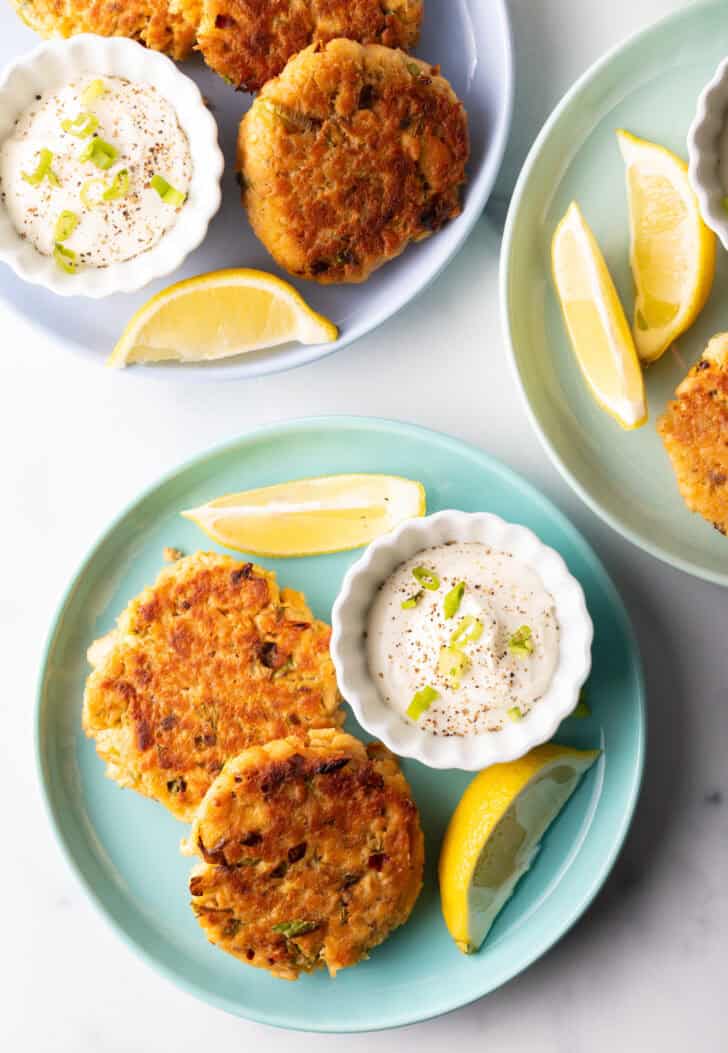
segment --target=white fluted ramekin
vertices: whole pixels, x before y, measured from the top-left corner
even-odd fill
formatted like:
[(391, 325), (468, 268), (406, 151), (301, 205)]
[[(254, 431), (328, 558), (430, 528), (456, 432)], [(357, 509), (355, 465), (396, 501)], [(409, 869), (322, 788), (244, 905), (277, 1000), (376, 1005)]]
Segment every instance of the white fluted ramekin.
[(189, 141), (193, 168), (188, 197), (176, 223), (153, 248), (130, 260), (101, 268), (80, 268), (71, 276), (58, 267), (53, 258), (45, 256), (17, 234), (4, 207), (0, 203), (0, 256), (23, 280), (46, 287), (59, 295), (98, 298), (117, 292), (131, 292), (175, 270), (204, 239), (210, 222), (220, 206), (220, 181), (224, 164), (217, 138), (217, 127), (194, 81), (179, 71), (171, 60), (128, 39), (82, 34), (71, 39), (48, 41), (10, 65), (0, 77), (0, 143), (11, 133), (15, 119), (28, 109), (38, 94), (60, 88), (84, 75), (117, 76), (152, 85), (173, 107)]
[(702, 217), (707, 226), (717, 234), (724, 248), (728, 249), (728, 213), (723, 205), (728, 192), (728, 172), (721, 173), (720, 154), (721, 140), (728, 124), (728, 57), (720, 63), (715, 75), (699, 96), (695, 117), (689, 129), (687, 142), (689, 163), (688, 170), (690, 184), (697, 198)]
[[(331, 651), (341, 693), (351, 706), (361, 726), (399, 755), (410, 757), (437, 769), (481, 770), (493, 764), (514, 760), (552, 737), (562, 720), (571, 713), (578, 701), (580, 690), (590, 672), (593, 628), (581, 586), (570, 573), (560, 555), (542, 543), (532, 531), (491, 514), (444, 511), (427, 517), (411, 520), (371, 544), (346, 575), (333, 609)], [(500, 731), (470, 736), (439, 736), (410, 724), (382, 699), (368, 666), (366, 638), (368, 615), (378, 590), (397, 567), (425, 549), (451, 541), (480, 543), (511, 554), (534, 570), (553, 599), (560, 628), (560, 654), (550, 689), (521, 721), (510, 723)]]

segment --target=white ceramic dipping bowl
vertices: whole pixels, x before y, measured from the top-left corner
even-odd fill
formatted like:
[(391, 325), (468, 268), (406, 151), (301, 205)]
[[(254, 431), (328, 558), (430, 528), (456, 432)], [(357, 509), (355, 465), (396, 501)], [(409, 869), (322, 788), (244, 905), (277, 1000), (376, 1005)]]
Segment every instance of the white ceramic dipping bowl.
[(59, 295), (98, 298), (119, 292), (132, 292), (175, 270), (204, 239), (210, 222), (221, 202), (220, 181), (224, 164), (217, 137), (217, 127), (194, 81), (179, 71), (171, 60), (128, 39), (83, 34), (70, 39), (48, 41), (10, 65), (0, 77), (0, 143), (12, 132), (14, 121), (31, 106), (37, 94), (57, 89), (85, 75), (118, 76), (151, 85), (170, 102), (189, 141), (193, 167), (188, 197), (177, 221), (154, 247), (134, 258), (102, 268), (95, 267), (79, 268), (73, 276), (60, 269), (53, 258), (45, 256), (17, 234), (4, 207), (0, 203), (0, 259), (9, 265), (21, 279), (46, 287)]
[(728, 214), (724, 202), (728, 194), (728, 171), (722, 171), (721, 158), (721, 148), (724, 135), (728, 133), (728, 57), (721, 63), (712, 79), (706, 86), (699, 97), (695, 116), (688, 133), (689, 182), (697, 197), (703, 220), (718, 236), (724, 248), (728, 250)]
[[(333, 629), (331, 651), (341, 691), (363, 728), (399, 755), (410, 757), (436, 769), (481, 770), (495, 763), (511, 761), (551, 738), (564, 718), (577, 706), (580, 690), (590, 672), (593, 628), (581, 586), (568, 570), (559, 553), (541, 543), (534, 532), (493, 515), (445, 511), (408, 522), (371, 544), (346, 575), (332, 612)], [(408, 723), (382, 699), (368, 666), (366, 639), (368, 616), (378, 590), (396, 568), (426, 548), (452, 542), (476, 542), (511, 554), (534, 570), (553, 599), (560, 630), (560, 652), (557, 667), (548, 691), (521, 721), (510, 723), (500, 731), (468, 736), (439, 736)]]

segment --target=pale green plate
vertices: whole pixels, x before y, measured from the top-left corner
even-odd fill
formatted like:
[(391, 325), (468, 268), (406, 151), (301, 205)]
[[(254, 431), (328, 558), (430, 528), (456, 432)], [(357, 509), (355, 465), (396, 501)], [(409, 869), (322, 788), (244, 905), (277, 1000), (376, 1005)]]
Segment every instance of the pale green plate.
[[(204, 455), (175, 471), (122, 513), (95, 547), (68, 590), (52, 630), (40, 682), (38, 724), (40, 770), (51, 818), (65, 853), (91, 898), (130, 945), (155, 967), (193, 994), (231, 1012), (274, 1025), (325, 1031), (370, 1030), (412, 1023), (456, 1008), (494, 989), (540, 956), (582, 913), (605, 879), (625, 836), (638, 791), (644, 750), (643, 681), (638, 653), (621, 600), (596, 557), (570, 523), (528, 484), (474, 448), (409, 425), (368, 419), (336, 417), (289, 423), (260, 431)], [(189, 553), (210, 543), (179, 511), (223, 493), (316, 474), (358, 471), (392, 473), (420, 479), (426, 485), (430, 512), (446, 508), (492, 512), (530, 527), (561, 554), (583, 586), (595, 626), (594, 665), (588, 689), (592, 717), (564, 721), (558, 738), (577, 747), (602, 747), (603, 753), (546, 837), (541, 855), (500, 917), (480, 954), (465, 958), (455, 948), (442, 922), (434, 870), (443, 829), (469, 778), (465, 773), (432, 771), (412, 761), (403, 764), (420, 807), (427, 840), (427, 882), (411, 919), (364, 963), (330, 980), (322, 973), (288, 984), (243, 964), (208, 945), (188, 906), (187, 880), (191, 864), (177, 850), (185, 828), (156, 803), (119, 788), (104, 777), (104, 767), (79, 727), (88, 643), (109, 629), (125, 603), (156, 576), (167, 544)], [(289, 586), (304, 589), (317, 615), (327, 618), (344, 572), (357, 556), (357, 552), (299, 560), (265, 560)]]
[(633, 291), (628, 258), (629, 239), (624, 170), (614, 131), (620, 127), (662, 144), (686, 158), (686, 135), (696, 108), (697, 97), (728, 51), (728, 5), (722, 0), (693, 5), (640, 34), (601, 60), (571, 89), (548, 120), (531, 151), (518, 182), (507, 221), (501, 263), (503, 309), (515, 366), (534, 426), (558, 468), (589, 506), (622, 534), (657, 557), (692, 574), (728, 586), (728, 540), (684, 506), (655, 424), (676, 386), (702, 352), (709, 336), (728, 327), (728, 301), (725, 295), (728, 261), (721, 251), (712, 298), (695, 326), (646, 375), (651, 420), (638, 432), (625, 432), (595, 405), (582, 380), (566, 337), (550, 275), (550, 243), (556, 226), (571, 201), (576, 198), (602, 247), (629, 317), (632, 313)]

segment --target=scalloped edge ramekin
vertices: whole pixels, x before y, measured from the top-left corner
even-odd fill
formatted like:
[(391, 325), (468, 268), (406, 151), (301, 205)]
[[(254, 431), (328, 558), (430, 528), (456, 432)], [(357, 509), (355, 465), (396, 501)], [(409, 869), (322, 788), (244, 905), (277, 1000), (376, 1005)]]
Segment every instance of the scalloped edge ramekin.
[(0, 144), (11, 132), (14, 120), (30, 106), (37, 94), (60, 87), (86, 74), (123, 77), (152, 85), (171, 103), (189, 140), (192, 162), (192, 177), (186, 202), (175, 224), (152, 249), (132, 259), (103, 268), (84, 268), (71, 275), (59, 269), (52, 257), (46, 257), (18, 235), (4, 207), (0, 203), (0, 258), (23, 280), (43, 286), (60, 295), (98, 298), (121, 292), (130, 293), (175, 270), (202, 241), (221, 201), (220, 182), (225, 162), (218, 144), (217, 126), (196, 84), (178, 69), (169, 58), (128, 39), (84, 34), (69, 39), (48, 41), (9, 65), (0, 77)]
[[(363, 728), (400, 756), (411, 757), (434, 769), (480, 770), (496, 763), (514, 760), (551, 738), (564, 718), (570, 714), (578, 702), (580, 690), (590, 672), (593, 629), (582, 588), (557, 552), (542, 543), (532, 531), (489, 513), (467, 513), (451, 510), (405, 522), (399, 528), (372, 543), (346, 574), (333, 608), (331, 652), (341, 692)], [(465, 737), (436, 736), (404, 721), (381, 697), (368, 667), (366, 636), (368, 615), (378, 589), (397, 567), (426, 548), (452, 541), (480, 543), (512, 554), (534, 570), (553, 599), (560, 628), (560, 657), (550, 688), (522, 721), (511, 723), (500, 731)]]
[(728, 193), (721, 180), (720, 165), (720, 139), (728, 123), (728, 57), (720, 63), (714, 76), (701, 93), (698, 99), (696, 114), (690, 127), (687, 138), (689, 182), (698, 200), (701, 215), (707, 226), (717, 234), (724, 248), (728, 249), (728, 213), (723, 206), (723, 202)]

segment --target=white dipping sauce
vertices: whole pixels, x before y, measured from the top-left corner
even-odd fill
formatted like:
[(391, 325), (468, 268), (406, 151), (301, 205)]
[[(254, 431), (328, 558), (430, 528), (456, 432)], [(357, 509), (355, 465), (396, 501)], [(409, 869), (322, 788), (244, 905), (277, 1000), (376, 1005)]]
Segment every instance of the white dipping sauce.
[[(395, 570), (383, 584), (369, 614), (367, 636), (369, 666), (385, 702), (397, 710), (405, 720), (425, 730), (443, 736), (479, 734), (501, 730), (506, 721), (525, 716), (548, 690), (559, 660), (559, 627), (552, 599), (535, 571), (512, 555), (477, 543), (451, 543), (427, 549)], [(459, 626), (468, 626), (480, 633), (479, 638), (462, 643), (458, 649), (465, 657), (458, 678), (442, 672), (441, 650), (449, 645)], [(437, 697), (415, 722), (405, 713), (416, 694), (426, 688), (437, 692)], [(457, 612), (447, 619), (443, 600), (461, 581), (466, 585)], [(423, 567), (440, 581), (436, 589), (424, 589), (412, 572)], [(511, 650), (510, 641), (525, 625), (530, 631), (526, 648)], [(402, 604), (417, 595), (416, 605), (404, 610)]]
[[(186, 194), (193, 170), (189, 142), (172, 105), (151, 85), (110, 76), (102, 78), (87, 76), (66, 85), (60, 91), (46, 92), (17, 120), (13, 132), (0, 148), (0, 186), (3, 201), (15, 229), (42, 254), (53, 255), (55, 244), (55, 223), (64, 209), (77, 215), (78, 226), (62, 245), (76, 254), (79, 265), (102, 267), (136, 257), (154, 246), (177, 221), (180, 209), (165, 203), (150, 183), (153, 175), (160, 175), (174, 188)], [(82, 113), (99, 120), (93, 134), (119, 151), (114, 164), (106, 170), (99, 169), (92, 160), (79, 160), (92, 136), (80, 137), (62, 129), (63, 120), (75, 120)], [(81, 188), (91, 179), (104, 181), (91, 187), (91, 200), (97, 200), (119, 171), (127, 169), (130, 184), (123, 197), (87, 207), (80, 198)], [(36, 171), (41, 148), (53, 152), (51, 168), (60, 185), (56, 186), (47, 177), (34, 186), (22, 176)], [(82, 92), (95, 80), (104, 84), (104, 94), (84, 102)]]

